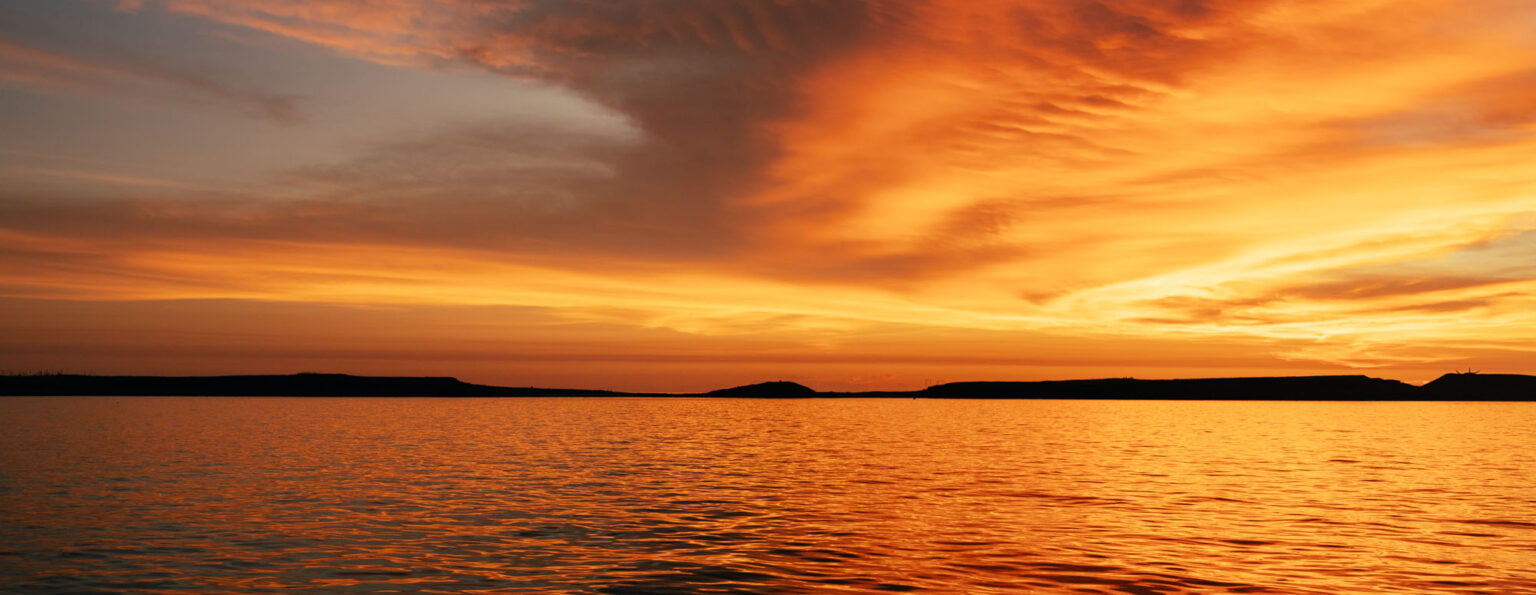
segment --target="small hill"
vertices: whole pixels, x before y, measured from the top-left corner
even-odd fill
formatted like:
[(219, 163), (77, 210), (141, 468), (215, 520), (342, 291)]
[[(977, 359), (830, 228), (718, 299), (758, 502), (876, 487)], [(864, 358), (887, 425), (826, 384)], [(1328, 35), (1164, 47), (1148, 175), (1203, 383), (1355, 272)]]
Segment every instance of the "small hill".
[(1373, 378), (1361, 375), (1342, 376), (1270, 377), (1149, 380), (1127, 378), (1026, 382), (961, 382), (932, 386), (920, 392), (920, 396), (934, 398), (1062, 398), (1085, 399), (1175, 399), (1256, 400), (1412, 400), (1424, 398), (1414, 386), (1399, 381)]
[(1421, 389), (1427, 398), (1441, 400), (1484, 400), (1529, 401), (1536, 400), (1536, 376), (1508, 374), (1449, 373), (1424, 385)]
[(722, 389), (705, 393), (705, 396), (718, 397), (775, 398), (793, 398), (814, 397), (820, 394), (815, 390), (795, 382), (783, 381), (773, 381)]
[(444, 397), (532, 396), (597, 396), (622, 394), (593, 390), (498, 387), (465, 383), (450, 377), (376, 377), (329, 374), (302, 373), (291, 375), (256, 375), (188, 377), (63, 375), (29, 375), (0, 377), (0, 395), (223, 396), (421, 396)]

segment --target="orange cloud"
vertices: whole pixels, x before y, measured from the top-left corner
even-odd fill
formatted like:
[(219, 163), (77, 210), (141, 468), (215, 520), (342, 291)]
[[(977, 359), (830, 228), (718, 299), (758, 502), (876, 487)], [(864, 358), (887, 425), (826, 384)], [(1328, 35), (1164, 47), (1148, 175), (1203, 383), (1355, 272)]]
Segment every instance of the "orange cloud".
[[(562, 320), (737, 339), (770, 332), (803, 349), (827, 346), (827, 362), (850, 338), (898, 327), (921, 329), (888, 360), (916, 357), (937, 337), (990, 332), (1029, 338), (1035, 358), (1076, 340), (1210, 346), (1181, 355), (1212, 359), (1236, 345), (1255, 366), (1430, 366), (1477, 356), (1518, 362), (1536, 327), (1529, 240), (1536, 189), (1527, 161), (1536, 149), (1536, 50), (1529, 11), (1503, 0), (1356, 1), (1307, 6), (1259, 0), (784, 2), (325, 2), (168, 0), (147, 5), (308, 42), (404, 68), (464, 64), (562, 85), (623, 115), (633, 130), (605, 137), (544, 125), (445, 131), (382, 143), (354, 159), (287, 172), (283, 184), (306, 188), (312, 200), (228, 205), (178, 199), (92, 207), (3, 203), (8, 294), (81, 299), (233, 299), (325, 303), (549, 308)], [(969, 361), (983, 361), (991, 343), (969, 347)]]

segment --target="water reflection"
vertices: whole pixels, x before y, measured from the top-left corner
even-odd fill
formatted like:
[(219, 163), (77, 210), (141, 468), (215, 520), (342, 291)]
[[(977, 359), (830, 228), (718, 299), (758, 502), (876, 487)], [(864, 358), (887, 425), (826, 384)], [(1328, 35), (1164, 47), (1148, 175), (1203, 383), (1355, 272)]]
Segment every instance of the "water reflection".
[(1524, 403), (1256, 403), (1059, 401), (532, 399), (81, 399), (0, 400), (0, 416), (13, 422), (0, 439), (0, 590), (46, 592), (321, 591), (614, 593), (956, 591), (1184, 592), (1513, 591), (1536, 589), (1528, 558), (1536, 543), (1528, 483), (1536, 408)]

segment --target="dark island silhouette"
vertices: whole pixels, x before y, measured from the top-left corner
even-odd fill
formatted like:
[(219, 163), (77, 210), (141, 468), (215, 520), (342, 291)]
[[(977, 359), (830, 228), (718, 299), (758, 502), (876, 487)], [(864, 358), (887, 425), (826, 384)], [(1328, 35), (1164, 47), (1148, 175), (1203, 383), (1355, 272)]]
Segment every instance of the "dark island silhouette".
[(1104, 398), (1178, 399), (1331, 400), (1414, 400), (1421, 397), (1419, 387), (1398, 381), (1358, 375), (1352, 376), (1264, 377), (1197, 379), (1145, 380), (1130, 378), (1028, 382), (962, 382), (936, 385), (920, 391), (921, 396), (937, 398), (1069, 398), (1083, 399)]
[(1182, 379), (1147, 379), (1121, 378), (1017, 382), (958, 382), (941, 384), (914, 391), (823, 392), (789, 381), (764, 382), (701, 393), (645, 393), (583, 389), (492, 386), (466, 383), (450, 377), (380, 377), (308, 373), (284, 375), (196, 376), (192, 377), (41, 374), (0, 376), (0, 396), (243, 396), (306, 397), (326, 396), (425, 397), (543, 397), (632, 396), (747, 398), (915, 398), (958, 399), (1086, 399), (1356, 401), (1466, 400), (1471, 401), (1536, 401), (1536, 376), (1481, 373), (1450, 373), (1422, 386), (1361, 375)]
[(1439, 400), (1536, 400), (1536, 376), (1526, 375), (1503, 374), (1453, 373), (1444, 375), (1424, 385), (1420, 390), (1431, 398)]
[(290, 375), (249, 375), (182, 377), (140, 376), (105, 376), (60, 374), (26, 375), (0, 377), (0, 395), (163, 396), (388, 396), (492, 397), (541, 396), (619, 396), (632, 394), (611, 391), (522, 387), (500, 387), (465, 383), (450, 377), (375, 377), (340, 374), (301, 373)]
[(716, 390), (704, 394), (704, 396), (717, 397), (785, 398), (801, 398), (822, 396), (822, 394), (808, 387), (794, 382), (784, 381), (773, 381)]

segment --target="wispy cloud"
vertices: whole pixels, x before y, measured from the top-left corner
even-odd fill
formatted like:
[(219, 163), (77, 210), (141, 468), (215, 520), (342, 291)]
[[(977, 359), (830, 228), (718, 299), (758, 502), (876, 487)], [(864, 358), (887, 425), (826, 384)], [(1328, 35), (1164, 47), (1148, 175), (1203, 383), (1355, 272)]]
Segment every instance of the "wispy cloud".
[[(547, 123), (484, 121), (374, 142), (352, 157), (287, 171), (280, 184), (306, 189), (308, 201), (202, 204), (188, 191), (162, 200), (99, 207), (112, 216), (88, 218), (65, 206), (1, 203), (13, 230), (81, 241), (125, 269), (183, 280), (169, 285), (103, 281), (34, 269), (7, 284), (77, 297), (228, 297), (369, 303), (436, 302), (549, 307), (574, 320), (620, 320), (700, 335), (744, 335), (776, 328), (818, 337), (890, 325), (945, 329), (1270, 345), (1273, 356), (1354, 366), (1441, 362), (1492, 349), (1473, 339), (1532, 340), (1531, 269), (1512, 264), (1532, 253), (1527, 229), (1536, 189), (1527, 161), (1536, 149), (1536, 52), (1528, 10), (1502, 0), (1298, 4), (1268, 0), (772, 1), (557, 1), (149, 0), (135, 10), (172, 12), (297, 40), (400, 68), (471, 67), (561, 86), (622, 115), (629, 128), (605, 135)], [(281, 105), (194, 77), (86, 61), (11, 44), (0, 49), (17, 77), (80, 85), (129, 76), (190, 89), (281, 119)]]
[(125, 59), (86, 58), (54, 52), (0, 40), (0, 80), (7, 80), (33, 88), (73, 92), (121, 92), (125, 83), (148, 83), (191, 94), (196, 99), (213, 101), (239, 110), (248, 114), (287, 124), (296, 124), (303, 120), (296, 98), (238, 89), (208, 77), (158, 66), (147, 62), (136, 62)]

